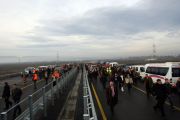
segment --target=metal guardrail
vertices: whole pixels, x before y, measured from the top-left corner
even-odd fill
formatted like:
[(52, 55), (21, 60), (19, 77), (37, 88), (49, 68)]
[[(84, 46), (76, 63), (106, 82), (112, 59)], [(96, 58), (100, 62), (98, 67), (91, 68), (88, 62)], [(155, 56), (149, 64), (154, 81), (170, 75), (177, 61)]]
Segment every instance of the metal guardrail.
[[(40, 110), (42, 110), (45, 117), (46, 115), (47, 117), (47, 106), (50, 104), (54, 105), (54, 103), (55, 97), (59, 98), (59, 93), (57, 92), (61, 92), (67, 88), (67, 87), (71, 81), (75, 77), (77, 73), (77, 69), (75, 68), (63, 75), (61, 79), (54, 80), (37, 91), (27, 97), (11, 108), (7, 111), (1, 113), (0, 116), (0, 120), (13, 120), (11, 119), (20, 120), (32, 120), (34, 119), (34, 115)], [(13, 117), (14, 109), (19, 106), (21, 106), (22, 112), (18, 117), (14, 118)], [(55, 83), (56, 80), (56, 85)]]
[(99, 120), (97, 119), (97, 115), (96, 113), (94, 104), (92, 96), (91, 91), (89, 84), (88, 78), (87, 76), (87, 72), (84, 67), (83, 82), (83, 92), (84, 96), (83, 94), (84, 104), (84, 112), (83, 116), (84, 120)]

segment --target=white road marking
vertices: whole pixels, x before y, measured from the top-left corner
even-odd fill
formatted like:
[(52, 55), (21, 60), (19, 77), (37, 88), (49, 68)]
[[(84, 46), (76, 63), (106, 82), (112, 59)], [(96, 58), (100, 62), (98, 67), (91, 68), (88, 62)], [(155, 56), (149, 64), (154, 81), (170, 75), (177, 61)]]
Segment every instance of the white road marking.
[[(28, 85), (20, 89), (22, 89), (22, 90), (34, 84), (32, 83)], [(44, 80), (40, 80), (38, 81), (36, 82), (38, 83), (43, 81)]]
[[(145, 94), (147, 93), (143, 90), (135, 86), (133, 86), (134, 88), (144, 93)], [(173, 107), (178, 111), (180, 111), (180, 108), (176, 106)], [(169, 102), (165, 102), (166, 105), (170, 105), (170, 103)]]

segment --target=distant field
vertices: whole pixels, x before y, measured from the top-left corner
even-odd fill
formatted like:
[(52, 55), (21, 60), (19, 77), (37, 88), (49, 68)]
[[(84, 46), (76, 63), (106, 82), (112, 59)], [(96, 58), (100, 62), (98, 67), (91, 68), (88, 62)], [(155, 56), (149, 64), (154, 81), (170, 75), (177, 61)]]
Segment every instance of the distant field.
[(35, 66), (36, 67), (42, 65), (47, 65), (54, 64), (56, 63), (48, 62), (49, 63), (45, 62), (44, 63), (42, 62), (43, 63), (37, 62), (39, 63), (23, 63), (17, 64), (19, 63), (9, 64), (0, 64), (0, 75), (8, 74), (20, 72), (24, 70), (24, 68), (28, 67), (29, 66)]
[[(24, 69), (25, 68), (29, 66), (33, 66), (36, 67), (42, 65), (48, 65), (55, 64), (55, 62), (36, 62), (32, 63), (22, 63), (18, 64), (20, 63), (8, 64), (0, 64), (0, 75), (15, 73), (23, 71)], [(180, 62), (180, 58), (178, 59), (159, 59), (155, 61), (151, 61), (139, 60), (135, 59), (137, 60), (132, 59), (116, 60), (118, 59), (114, 60), (103, 60), (106, 61), (115, 61), (121, 64), (139, 64), (154, 63), (169, 62)], [(57, 63), (60, 64), (62, 64), (62, 62)], [(63, 63), (65, 63), (64, 61)]]

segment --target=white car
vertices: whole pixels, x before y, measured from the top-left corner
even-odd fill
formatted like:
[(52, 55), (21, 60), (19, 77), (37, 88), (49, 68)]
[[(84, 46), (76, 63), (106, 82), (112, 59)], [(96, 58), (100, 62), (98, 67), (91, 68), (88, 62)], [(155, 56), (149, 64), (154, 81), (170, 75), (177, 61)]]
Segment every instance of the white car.
[(36, 68), (32, 67), (28, 67), (24, 69), (24, 72), (28, 74), (29, 74), (29, 72), (33, 73), (33, 70)]

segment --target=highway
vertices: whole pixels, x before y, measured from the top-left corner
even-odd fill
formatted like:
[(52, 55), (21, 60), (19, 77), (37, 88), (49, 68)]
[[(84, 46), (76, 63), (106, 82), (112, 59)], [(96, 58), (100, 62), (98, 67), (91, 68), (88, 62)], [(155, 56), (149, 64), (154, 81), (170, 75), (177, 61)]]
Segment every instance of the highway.
[[(12, 85), (16, 83), (18, 87), (19, 86), (22, 90), (23, 92), (21, 100), (22, 99), (23, 99), (27, 97), (29, 95), (43, 87), (45, 84), (45, 80), (42, 80), (44, 79), (38, 81), (37, 84), (37, 88), (39, 89), (34, 90), (34, 88), (32, 80), (30, 77), (28, 77), (27, 82), (25, 85), (21, 78), (19, 75), (18, 77), (14, 77), (6, 79), (0, 81), (0, 93), (2, 97), (3, 88), (4, 86), (4, 82), (8, 82), (12, 90)], [(5, 111), (3, 110), (4, 106), (4, 101), (1, 97), (0, 102), (0, 112), (1, 112)], [(13, 100), (11, 99), (10, 99), (11, 101)]]
[(91, 89), (93, 92), (94, 100), (96, 104), (95, 103), (96, 110), (98, 117), (99, 120), (162, 120), (160, 119), (167, 120), (179, 120), (180, 116), (180, 108), (179, 104), (175, 102), (176, 110), (174, 111), (171, 110), (169, 105), (167, 104), (165, 104), (165, 110), (166, 116), (165, 118), (161, 117), (161, 115), (159, 111), (154, 111), (153, 106), (154, 106), (156, 102), (154, 98), (152, 97), (149, 99), (147, 99), (146, 94), (144, 90), (143, 85), (142, 83), (138, 83), (140, 84), (136, 86), (133, 86), (131, 93), (132, 94), (128, 94), (126, 86), (125, 88), (125, 92), (123, 92), (119, 91), (118, 96), (119, 97), (118, 104), (115, 106), (113, 115), (111, 114), (110, 109), (106, 102), (105, 91), (102, 86), (98, 78), (97, 82), (96, 80), (91, 81)]
[[(47, 110), (48, 116), (46, 117), (42, 116), (44, 115), (42, 111), (41, 110), (38, 110), (38, 113), (34, 113), (34, 119), (38, 119), (36, 120), (42, 119), (56, 119), (58, 116), (63, 106), (69, 91), (70, 91), (74, 83), (73, 81), (75, 80), (77, 73), (76, 69), (70, 70), (72, 71), (67, 71), (69, 72), (63, 74), (62, 77), (62, 82), (60, 78), (56, 83), (59, 81), (61, 81), (62, 86), (61, 87), (59, 90), (59, 92), (53, 93), (54, 90), (50, 88), (58, 88), (57, 83), (55, 87), (54, 84), (54, 83), (50, 77), (49, 82), (50, 83), (46, 85), (46, 82), (44, 79), (40, 80), (37, 81), (37, 88), (35, 91), (33, 83), (30, 77), (28, 78), (27, 83), (28, 84), (24, 85), (23, 81), (19, 79), (21, 77), (16, 77), (6, 80), (1, 81), (2, 87), (3, 87), (4, 82), (10, 82), (10, 84), (11, 88), (14, 83), (15, 83), (22, 89), (23, 93), (21, 99), (20, 106), (22, 110), (22, 114), (18, 117), (22, 117), (21, 116), (25, 110), (28, 110), (29, 104), (30, 106), (29, 99), (31, 97), (27, 97), (30, 95), (32, 96), (31, 98), (33, 103), (40, 99), (42, 97), (43, 91), (44, 90), (47, 92), (51, 89), (51, 91), (50, 94), (54, 94), (55, 95), (54, 97), (50, 96), (49, 98), (49, 94), (47, 94), (46, 98), (46, 103), (48, 108)], [(6, 111), (3, 110), (4, 106), (4, 102), (2, 98), (0, 101), (1, 108), (0, 106), (0, 112), (3, 114), (2, 112), (6, 112), (7, 118), (9, 120), (13, 119), (13, 114), (15, 106), (11, 106), (13, 107)], [(36, 104), (38, 105), (33, 106), (33, 108), (35, 108), (40, 109), (39, 106), (41, 103)], [(45, 89), (42, 89), (45, 85), (47, 86), (45, 88)], [(51, 115), (55, 116), (52, 118)], [(0, 119), (3, 119), (2, 116)], [(56, 106), (53, 105), (55, 104)], [(60, 96), (62, 97), (59, 97)], [(12, 99), (11, 100), (12, 102)]]
[(21, 85), (22, 85), (23, 82), (22, 81), (21, 77), (19, 76), (15, 77), (13, 77), (0, 80), (0, 95), (2, 95), (3, 88), (4, 86), (4, 82), (9, 82), (7, 83), (11, 86), (16, 83), (16, 84)]
[[(149, 98), (151, 99), (147, 99), (145, 89), (143, 83), (139, 82), (136, 86), (135, 84), (132, 89), (130, 95), (127, 91), (127, 88), (128, 87), (124, 86), (125, 92), (121, 92), (119, 89), (118, 98), (118, 102), (114, 109), (114, 114), (112, 115), (110, 111), (110, 107), (106, 104), (105, 90), (102, 86), (101, 82), (100, 82), (99, 78), (96, 80), (89, 80), (95, 106), (98, 119), (99, 120), (179, 120), (180, 116), (180, 104), (176, 96), (175, 95), (173, 101), (175, 106), (175, 110), (171, 110), (168, 101), (167, 101), (165, 105), (165, 109), (166, 117), (161, 117), (161, 115), (159, 111), (154, 111), (153, 107), (156, 103), (155, 99), (152, 97)], [(6, 79), (0, 81), (0, 88), (2, 89), (4, 85), (4, 81), (9, 82), (10, 86), (12, 86), (15, 82), (23, 91), (22, 100), (36, 91), (41, 91), (36, 96), (35, 94), (35, 99), (39, 98), (40, 95), (42, 91), (41, 88), (45, 85), (45, 81), (43, 80), (39, 80), (37, 84), (38, 89), (34, 90), (34, 87), (31, 78), (28, 78), (27, 83), (25, 86), (24, 84), (20, 77), (12, 77), (14, 78)], [(39, 115), (35, 115), (37, 119), (44, 119), (48, 120), (51, 119), (55, 120), (64, 103), (66, 100), (66, 96), (68, 95), (68, 91), (64, 91), (66, 92), (60, 94), (61, 98), (56, 100), (55, 102), (56, 108), (52, 107), (48, 111), (48, 115), (47, 117), (43, 117)], [(0, 112), (3, 112), (4, 104), (4, 103), (3, 99), (0, 99)], [(21, 105), (22, 109), (26, 108), (27, 104), (26, 102)], [(52, 111), (57, 108), (56, 112)], [(82, 103), (84, 101), (81, 101), (81, 105)], [(50, 116), (54, 116), (53, 118)], [(71, 89), (70, 87), (69, 90)]]

